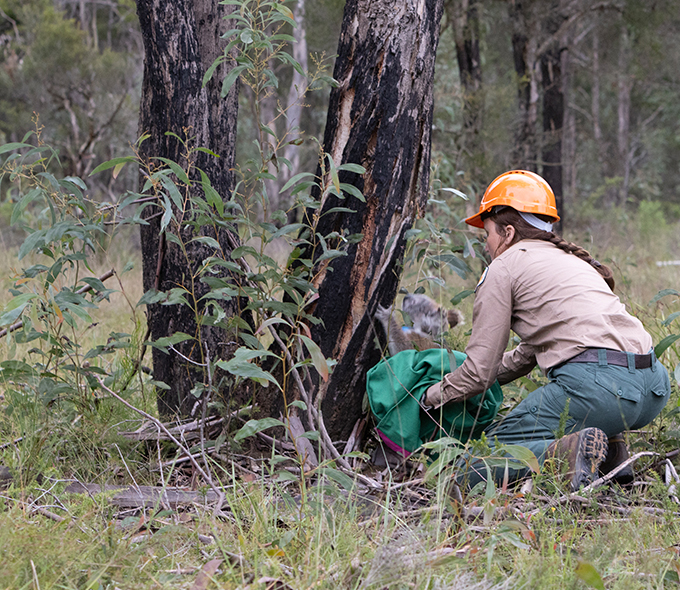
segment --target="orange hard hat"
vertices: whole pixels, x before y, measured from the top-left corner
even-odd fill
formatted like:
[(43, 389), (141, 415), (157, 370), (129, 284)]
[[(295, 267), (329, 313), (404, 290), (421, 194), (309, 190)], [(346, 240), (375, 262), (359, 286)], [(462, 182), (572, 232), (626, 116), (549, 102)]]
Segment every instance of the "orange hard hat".
[(535, 173), (523, 170), (513, 170), (504, 173), (497, 177), (487, 188), (480, 204), (479, 212), (465, 220), (466, 223), (475, 227), (483, 228), (482, 214), (489, 212), (495, 206), (509, 206), (520, 212), (545, 215), (551, 217), (553, 221), (559, 221), (554, 194), (550, 186), (542, 177)]

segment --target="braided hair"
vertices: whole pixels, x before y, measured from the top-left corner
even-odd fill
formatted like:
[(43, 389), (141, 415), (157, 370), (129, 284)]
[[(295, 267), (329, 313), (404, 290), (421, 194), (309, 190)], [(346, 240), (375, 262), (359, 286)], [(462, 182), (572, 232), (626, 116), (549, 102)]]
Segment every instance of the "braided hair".
[[(495, 223), (498, 234), (504, 238), (506, 234), (505, 226), (511, 225), (516, 229), (511, 245), (523, 239), (533, 239), (547, 241), (564, 251), (578, 257), (594, 267), (603, 278), (613, 292), (615, 283), (610, 267), (602, 264), (591, 256), (589, 252), (572, 242), (568, 242), (554, 233), (538, 229), (532, 226), (522, 218), (516, 210), (510, 207), (497, 207), (481, 217), (484, 219), (489, 218)], [(547, 221), (552, 221), (548, 217), (541, 215), (536, 216)]]

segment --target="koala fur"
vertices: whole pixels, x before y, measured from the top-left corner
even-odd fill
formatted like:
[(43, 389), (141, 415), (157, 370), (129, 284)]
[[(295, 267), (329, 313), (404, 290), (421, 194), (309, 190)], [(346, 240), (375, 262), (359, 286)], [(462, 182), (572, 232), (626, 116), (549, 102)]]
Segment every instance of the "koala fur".
[(411, 319), (413, 327), (404, 329), (397, 322), (394, 307), (386, 308), (379, 306), (375, 316), (382, 324), (388, 339), (388, 349), (392, 356), (404, 350), (410, 349), (425, 350), (441, 346), (436, 340), (440, 339), (443, 333), (450, 328), (463, 322), (463, 315), (458, 310), (445, 310), (439, 307), (436, 302), (429, 297), (421, 294), (409, 294), (404, 297), (402, 304), (402, 312)]

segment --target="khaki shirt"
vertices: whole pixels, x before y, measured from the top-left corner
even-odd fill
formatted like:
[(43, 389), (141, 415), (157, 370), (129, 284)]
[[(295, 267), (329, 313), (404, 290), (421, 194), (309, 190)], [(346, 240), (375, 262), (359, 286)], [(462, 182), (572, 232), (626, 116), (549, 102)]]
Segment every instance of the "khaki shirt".
[[(544, 372), (589, 348), (603, 348), (642, 354), (648, 353), (652, 347), (652, 339), (638, 319), (631, 316), (597, 271), (588, 263), (548, 242), (540, 240), (522, 240), (509, 248), (492, 261), (477, 286), (473, 314), (473, 329), (466, 351), (467, 359), (454, 372), (446, 375), (442, 383), (427, 390), (426, 403), (437, 406), (449, 401), (461, 401), (483, 392), (497, 379), (503, 384), (528, 373), (537, 364)], [(512, 329), (522, 340), (514, 350), (505, 352)]]

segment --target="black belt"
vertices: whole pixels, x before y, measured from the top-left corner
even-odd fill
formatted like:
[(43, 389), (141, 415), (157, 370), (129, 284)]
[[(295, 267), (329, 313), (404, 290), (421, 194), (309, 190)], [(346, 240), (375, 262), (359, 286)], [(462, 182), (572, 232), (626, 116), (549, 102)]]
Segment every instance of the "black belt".
[[(628, 356), (629, 353), (611, 350), (605, 350), (607, 364), (625, 367), (629, 367)], [(599, 349), (588, 349), (565, 362), (569, 363), (595, 363), (599, 362)], [(644, 369), (652, 367), (653, 361), (653, 353), (643, 355), (634, 354), (635, 369)]]

